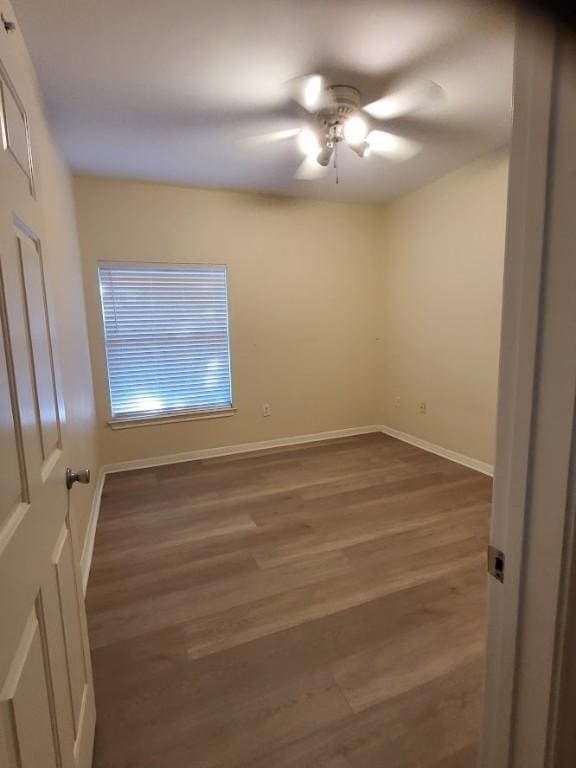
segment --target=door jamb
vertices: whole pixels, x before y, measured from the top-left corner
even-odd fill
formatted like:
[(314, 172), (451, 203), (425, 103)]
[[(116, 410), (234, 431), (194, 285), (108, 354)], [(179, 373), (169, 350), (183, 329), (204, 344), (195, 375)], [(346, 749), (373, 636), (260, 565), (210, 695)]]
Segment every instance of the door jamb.
[(576, 267), (572, 252), (576, 236), (576, 210), (570, 211), (576, 199), (576, 156), (571, 146), (576, 116), (574, 53), (561, 31), (524, 14), (518, 15), (514, 83), (515, 108), (511, 154), (507, 226), (492, 543), (506, 554), (505, 584), (490, 580), (486, 678), (480, 764), (484, 768), (551, 768), (557, 759), (564, 700), (561, 671), (566, 663), (563, 636), (568, 625), (576, 632), (576, 616), (568, 617), (569, 594), (576, 598), (576, 573), (573, 593), (567, 590), (574, 531), (573, 476), (574, 403), (576, 392)]

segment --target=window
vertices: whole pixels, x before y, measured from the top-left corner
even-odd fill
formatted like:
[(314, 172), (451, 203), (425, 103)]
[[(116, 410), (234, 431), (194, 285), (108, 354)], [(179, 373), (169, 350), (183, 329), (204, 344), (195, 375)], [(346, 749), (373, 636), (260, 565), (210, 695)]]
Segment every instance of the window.
[(112, 421), (126, 421), (232, 409), (231, 389), (226, 268), (222, 266), (200, 265), (147, 265), (122, 263), (99, 265), (99, 278), (105, 337)]

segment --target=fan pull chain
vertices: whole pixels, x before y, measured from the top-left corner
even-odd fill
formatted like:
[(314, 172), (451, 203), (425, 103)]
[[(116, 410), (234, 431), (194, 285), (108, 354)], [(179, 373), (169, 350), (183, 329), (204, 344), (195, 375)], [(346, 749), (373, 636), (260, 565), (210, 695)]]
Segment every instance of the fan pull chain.
[(339, 182), (339, 170), (338, 161), (339, 143), (335, 143), (334, 162), (334, 168), (336, 172), (336, 183), (338, 186)]

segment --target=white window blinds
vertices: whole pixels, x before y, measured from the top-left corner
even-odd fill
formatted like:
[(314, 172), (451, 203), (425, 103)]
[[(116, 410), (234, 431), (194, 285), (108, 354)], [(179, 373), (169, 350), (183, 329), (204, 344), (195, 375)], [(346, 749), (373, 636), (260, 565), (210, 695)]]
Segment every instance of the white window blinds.
[(226, 267), (221, 266), (185, 265), (134, 265), (125, 263), (100, 265), (99, 277), (105, 336), (112, 419), (148, 418), (199, 411), (231, 408), (231, 388)]

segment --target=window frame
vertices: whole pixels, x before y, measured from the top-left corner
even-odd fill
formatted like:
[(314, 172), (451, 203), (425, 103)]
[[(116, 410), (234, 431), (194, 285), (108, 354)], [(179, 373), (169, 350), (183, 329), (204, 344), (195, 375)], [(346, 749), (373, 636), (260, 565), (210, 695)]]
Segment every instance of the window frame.
[[(126, 260), (99, 260), (96, 264), (96, 280), (104, 360), (106, 376), (107, 406), (107, 425), (114, 430), (171, 423), (230, 417), (237, 412), (234, 401), (230, 308), (229, 275), (229, 267), (226, 263), (203, 262), (170, 262), (124, 259)], [(148, 412), (132, 415), (113, 415), (105, 321), (100, 282), (100, 268), (127, 268), (131, 267), (138, 268), (182, 269), (189, 268), (209, 269), (218, 268), (223, 269), (225, 274), (228, 338), (228, 360), (230, 391), (230, 405), (222, 407), (200, 408), (191, 408), (161, 413)]]

